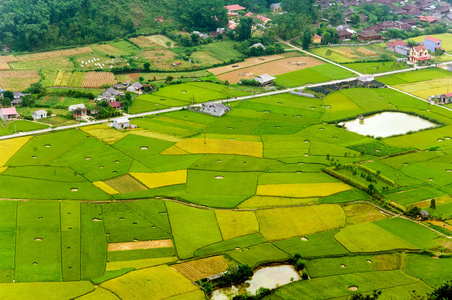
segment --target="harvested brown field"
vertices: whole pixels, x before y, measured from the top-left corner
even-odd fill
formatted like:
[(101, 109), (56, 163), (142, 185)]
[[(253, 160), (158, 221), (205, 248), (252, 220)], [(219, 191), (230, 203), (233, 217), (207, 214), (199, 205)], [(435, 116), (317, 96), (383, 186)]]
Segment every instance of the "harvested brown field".
[(82, 54), (89, 53), (93, 51), (90, 47), (83, 47), (79, 48), (74, 48), (62, 50), (58, 50), (38, 53), (22, 55), (17, 56), (18, 61), (32, 61), (37, 60), (52, 59), (60, 57), (65, 57), (77, 55)]
[(258, 57), (254, 57), (245, 59), (245, 61), (234, 64), (210, 69), (207, 70), (215, 75), (217, 75), (222, 74), (228, 72), (239, 69), (241, 69), (249, 67), (268, 62), (284, 58), (285, 56), (281, 55), (276, 55), (264, 56)]
[(145, 249), (160, 248), (173, 247), (173, 243), (171, 239), (165, 239), (167, 240), (163, 240), (141, 241), (133, 242), (113, 243), (109, 243), (108, 246), (108, 251), (121, 251), (130, 250)]
[(0, 56), (0, 70), (10, 70), (8, 63), (11, 62), (17, 61), (17, 59), (12, 55), (8, 55), (6, 56)]
[(141, 53), (141, 56), (147, 57), (150, 60), (166, 60), (173, 59), (175, 54), (175, 53), (167, 49), (156, 49), (154, 50), (146, 50)]
[(361, 47), (360, 47), (356, 49), (356, 52), (362, 55), (367, 56), (378, 56), (379, 54), (371, 50)]
[(40, 77), (37, 71), (0, 71), (0, 88), (7, 90), (20, 91), (25, 89), (35, 82), (39, 81)]
[(113, 73), (109, 72), (88, 72), (85, 77), (82, 83), (81, 87), (88, 88), (99, 88), (106, 84), (111, 85), (117, 84)]
[(147, 190), (147, 187), (142, 184), (137, 180), (129, 174), (127, 174), (117, 177), (104, 181), (105, 183), (120, 193), (129, 193), (131, 192)]
[(161, 47), (161, 45), (152, 40), (149, 36), (137, 36), (139, 37), (131, 38), (130, 39), (130, 40), (141, 48), (160, 47)]
[(242, 69), (236, 71), (222, 74), (217, 77), (221, 80), (227, 80), (231, 83), (238, 83), (242, 78), (251, 79), (257, 76), (264, 74), (268, 74), (274, 76), (310, 67), (318, 65), (323, 64), (321, 61), (310, 57), (292, 57), (269, 62), (251, 67)]
[(175, 265), (171, 267), (176, 270), (190, 280), (195, 281), (201, 279), (226, 271), (227, 267), (231, 264), (229, 261), (222, 256), (211, 257), (197, 260)]
[(154, 35), (146, 37), (149, 39), (153, 42), (163, 47), (167, 47), (166, 44), (168, 42), (172, 43), (171, 44), (171, 47), (174, 47), (176, 43), (172, 40), (166, 37), (167, 36), (159, 35)]

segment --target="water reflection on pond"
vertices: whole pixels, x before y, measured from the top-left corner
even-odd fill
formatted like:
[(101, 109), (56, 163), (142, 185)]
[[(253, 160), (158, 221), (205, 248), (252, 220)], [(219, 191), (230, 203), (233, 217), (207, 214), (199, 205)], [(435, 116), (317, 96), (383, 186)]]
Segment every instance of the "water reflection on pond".
[(367, 117), (365, 117), (363, 122), (358, 117), (356, 120), (345, 122), (344, 124), (347, 130), (364, 135), (371, 135), (375, 137), (382, 137), (382, 138), (394, 135), (404, 134), (410, 131), (416, 131), (427, 128), (436, 126), (435, 124), (419, 117), (398, 112), (384, 112)]
[(211, 298), (215, 300), (225, 300), (232, 299), (235, 295), (250, 292), (251, 294), (255, 294), (257, 290), (261, 287), (272, 289), (289, 283), (292, 281), (296, 281), (300, 279), (300, 277), (298, 273), (292, 265), (282, 265), (280, 266), (273, 266), (265, 267), (256, 271), (252, 277), (247, 281), (241, 284), (236, 285), (215, 290)]

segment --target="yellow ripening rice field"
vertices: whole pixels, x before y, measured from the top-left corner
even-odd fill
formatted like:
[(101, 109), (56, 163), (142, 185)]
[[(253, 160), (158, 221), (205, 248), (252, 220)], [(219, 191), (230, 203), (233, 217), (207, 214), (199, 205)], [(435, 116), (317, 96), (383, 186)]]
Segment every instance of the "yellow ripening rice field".
[(178, 170), (174, 171), (159, 173), (129, 173), (134, 177), (143, 184), (149, 188), (156, 188), (173, 185), (181, 184), (185, 184), (187, 180), (187, 170)]
[(125, 174), (125, 175), (120, 176), (109, 179), (103, 182), (105, 183), (112, 188), (120, 193), (128, 193), (140, 191), (147, 190), (147, 187), (142, 184), (137, 180), (129, 174)]
[(208, 277), (222, 272), (226, 270), (230, 263), (229, 261), (222, 256), (216, 256), (203, 259), (192, 261), (185, 263), (174, 265), (171, 267), (192, 281), (194, 281)]
[(7, 168), (8, 167), (0, 167), (0, 174), (2, 174)]
[(226, 140), (210, 139), (206, 139), (206, 143), (204, 145), (204, 139), (200, 138), (196, 138), (192, 139), (189, 139), (178, 142), (175, 146), (183, 150), (193, 154), (227, 154), (244, 155), (258, 157), (263, 157), (263, 146), (261, 142), (238, 141), (234, 140)]
[(130, 134), (153, 138), (157, 139), (176, 143), (182, 140), (183, 140), (183, 138), (163, 133), (151, 131), (145, 129), (139, 128), (137, 128), (130, 132)]
[(344, 212), (340, 205), (334, 204), (326, 204), (322, 205), (318, 205), (287, 208), (281, 208), (258, 210), (257, 214), (260, 225), (260, 232), (263, 237), (269, 241), (278, 240), (296, 237), (303, 237), (315, 233), (334, 229), (345, 226), (346, 217)]
[(88, 53), (92, 52), (92, 49), (89, 47), (82, 47), (80, 48), (74, 48), (62, 50), (59, 50), (44, 52), (29, 54), (16, 56), (19, 61), (30, 61), (39, 60), (52, 59), (60, 57), (65, 57)]
[(111, 187), (105, 183), (101, 181), (96, 181), (98, 182), (93, 182), (94, 185), (106, 193), (111, 195), (116, 194), (120, 193), (119, 192)]
[(114, 293), (123, 300), (134, 299), (149, 299), (151, 295), (151, 299), (165, 299), (173, 296), (198, 290), (198, 287), (191, 283), (192, 282), (173, 269), (168, 266), (164, 265), (130, 272), (124, 275), (107, 281), (101, 284), (102, 287), (106, 288)]
[(278, 184), (258, 185), (256, 195), (269, 196), (294, 197), (302, 198), (307, 197), (322, 197), (327, 196), (344, 191), (350, 190), (353, 188), (348, 185), (344, 183), (340, 182), (334, 183), (314, 183), (292, 184)]
[(259, 231), (259, 224), (257, 220), (254, 212), (226, 211), (228, 210), (217, 210), (215, 212), (218, 223), (224, 240), (255, 233)]
[(85, 132), (102, 141), (108, 144), (112, 144), (116, 142), (126, 136), (127, 136), (130, 131), (125, 132), (119, 131), (109, 126), (101, 124), (97, 125), (96, 125), (81, 127), (80, 129)]
[(11, 62), (17, 61), (17, 59), (12, 55), (8, 55), (6, 56), (0, 56), (0, 70), (10, 70), (8, 63)]
[(113, 73), (109, 72), (88, 72), (85, 77), (82, 83), (81, 87), (86, 88), (99, 88), (106, 84), (112, 85), (116, 84), (116, 81)]
[(19, 137), (21, 138), (17, 138), (0, 141), (0, 167), (5, 165), (8, 160), (26, 143), (30, 140), (31, 137)]

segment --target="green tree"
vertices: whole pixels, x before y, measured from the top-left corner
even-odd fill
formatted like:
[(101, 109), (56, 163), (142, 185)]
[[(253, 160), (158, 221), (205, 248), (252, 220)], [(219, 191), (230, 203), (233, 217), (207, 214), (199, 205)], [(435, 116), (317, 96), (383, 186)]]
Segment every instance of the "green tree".
[(242, 41), (249, 39), (251, 36), (251, 28), (253, 23), (253, 19), (249, 17), (242, 17), (241, 16), (239, 25), (237, 27), (237, 40)]
[(11, 91), (4, 91), (3, 94), (3, 96), (8, 98), (10, 99), (14, 99), (14, 93)]
[(166, 84), (170, 84), (172, 82), (173, 78), (172, 76), (168, 75), (165, 81)]
[(355, 13), (351, 15), (350, 20), (350, 21), (352, 25), (356, 25), (360, 22), (360, 18), (359, 14)]
[(150, 68), (151, 64), (149, 62), (145, 62), (143, 65), (144, 71), (146, 72), (150, 72)]
[(308, 49), (312, 42), (312, 35), (310, 31), (308, 29), (304, 31), (302, 38), (302, 46), (304, 50)]
[(24, 107), (33, 107), (34, 105), (36, 100), (34, 96), (32, 95), (25, 95), (22, 100), (21, 106)]
[(223, 34), (219, 33), (216, 38), (221, 41), (222, 39), (223, 41), (224, 36), (223, 38)]
[(429, 300), (441, 300), (452, 299), (452, 281), (449, 281), (442, 284), (426, 297)]
[(430, 208), (436, 210), (436, 200), (434, 197), (432, 200), (431, 198), (430, 204)]
[(201, 40), (199, 35), (195, 33), (192, 33), (190, 39), (191, 37), (191, 41), (193, 45), (199, 45), (199, 44)]
[(369, 295), (355, 294), (349, 297), (348, 300), (377, 300), (380, 296), (382, 292), (374, 290), (372, 294)]
[(181, 13), (178, 17), (179, 20), (186, 28), (193, 29), (213, 31), (218, 27), (226, 27), (228, 22), (227, 11), (224, 7), (223, 1), (217, 0), (205, 0), (201, 1), (197, 0), (179, 0), (178, 3), (179, 4), (178, 9)]
[(3, 97), (2, 99), (1, 97), (1, 104), (3, 107), (7, 107), (11, 106), (12, 101), (11, 98), (7, 97)]

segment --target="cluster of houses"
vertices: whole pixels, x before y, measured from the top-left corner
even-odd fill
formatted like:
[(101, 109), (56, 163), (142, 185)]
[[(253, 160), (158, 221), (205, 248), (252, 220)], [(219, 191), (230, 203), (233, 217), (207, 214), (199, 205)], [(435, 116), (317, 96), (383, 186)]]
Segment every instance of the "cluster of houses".
[(407, 60), (411, 63), (417, 64), (424, 61), (434, 58), (429, 52), (434, 53), (438, 50), (443, 50), (442, 45), (442, 41), (436, 37), (426, 36), (423, 43), (419, 43), (419, 44), (413, 47), (409, 47), (409, 45), (402, 40), (398, 40), (390, 42), (386, 44), (386, 49), (401, 55), (407, 56)]
[[(246, 8), (237, 4), (229, 5), (225, 6), (228, 11), (228, 19), (229, 21), (227, 27), (233, 31), (238, 25), (237, 21), (240, 16), (240, 12), (245, 12)], [(258, 24), (253, 25), (253, 29), (260, 26), (264, 28), (271, 19), (267, 17), (249, 12), (243, 16), (256, 18)], [(281, 12), (281, 3), (275, 3), (270, 5), (271, 11), (277, 12)]]
[[(391, 13), (399, 15), (409, 15), (412, 17), (418, 18), (419, 21), (432, 23), (433, 22), (445, 22), (447, 23), (452, 21), (452, 14), (450, 11), (451, 7), (449, 3), (439, 0), (417, 0), (413, 1), (405, 0), (400, 1), (390, 0), (366, 0), (365, 3), (372, 4), (384, 4), (388, 5)], [(354, 12), (353, 7), (363, 3), (358, 0), (344, 0), (340, 2), (346, 10), (345, 15), (345, 20), (350, 22), (350, 17)], [(333, 5), (337, 5), (338, 1), (330, 0), (318, 0), (316, 3), (321, 6), (321, 10), (325, 10)], [(361, 21), (366, 22), (368, 19), (367, 15), (360, 14)], [(423, 14), (428, 15), (426, 18)]]

